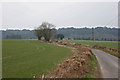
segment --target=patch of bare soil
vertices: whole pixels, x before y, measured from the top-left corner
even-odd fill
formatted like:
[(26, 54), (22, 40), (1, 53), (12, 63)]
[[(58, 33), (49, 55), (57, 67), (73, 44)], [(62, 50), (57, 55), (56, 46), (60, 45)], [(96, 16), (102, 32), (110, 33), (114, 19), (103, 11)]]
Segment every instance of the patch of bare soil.
[(57, 42), (53, 43), (56, 44), (60, 46), (62, 45), (63, 46), (68, 47), (74, 49), (76, 48), (78, 52), (77, 53), (73, 52), (74, 53), (67, 58), (60, 64), (58, 64), (56, 70), (52, 71), (49, 72), (48, 75), (45, 76), (45, 78), (82, 78), (87, 72), (88, 74), (88, 58), (91, 58), (92, 54), (90, 48), (88, 48), (84, 46), (80, 45), (82, 44), (71, 43)]
[(119, 50), (115, 48), (110, 48), (103, 46), (94, 45), (93, 48), (102, 49), (106, 49), (106, 50), (118, 53), (120, 53), (120, 50)]

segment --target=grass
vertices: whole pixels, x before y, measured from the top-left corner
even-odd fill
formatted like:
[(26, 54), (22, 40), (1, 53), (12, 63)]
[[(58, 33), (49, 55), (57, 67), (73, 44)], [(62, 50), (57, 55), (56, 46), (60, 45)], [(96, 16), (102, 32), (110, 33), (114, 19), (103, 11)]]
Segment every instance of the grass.
[(119, 54), (115, 52), (109, 51), (105, 49), (101, 49), (99, 50), (103, 50), (103, 51), (115, 56), (119, 58), (120, 58), (120, 54)]
[(2, 63), (3, 69), (3, 78), (32, 78), (33, 76), (34, 75), (38, 77), (43, 74), (46, 74), (47, 72), (48, 71), (54, 68), (55, 68), (55, 64), (57, 64), (69, 55), (71, 54), (71, 50), (67, 48), (53, 45), (51, 44), (44, 43), (36, 40), (3, 40), (2, 43), (3, 41), (2, 48), (3, 53), (2, 55), (3, 65)]
[[(92, 55), (89, 59), (88, 57), (88, 67), (87, 65), (88, 72), (82, 77), (85, 78), (100, 78), (101, 76), (98, 62), (96, 57), (93, 53)], [(86, 44), (88, 45), (88, 43), (91, 44), (91, 48), (92, 47), (92, 43), (86, 42), (88, 41), (84, 41), (78, 42), (80, 41), (71, 40), (73, 41), (64, 41), (67, 42), (72, 42), (79, 43), (87, 45)], [(71, 45), (74, 46), (76, 45)], [(83, 43), (81, 43), (81, 42), (82, 42)]]
[(89, 62), (88, 67), (88, 71), (90, 72), (86, 74), (83, 78), (99, 78), (101, 76), (100, 73), (98, 63), (95, 55), (93, 54), (92, 53), (92, 57), (88, 59), (88, 64)]
[(89, 47), (91, 47), (96, 44), (98, 45), (107, 47), (112, 48), (118, 48), (118, 42), (116, 41), (93, 41), (95, 42), (88, 40), (72, 40), (68, 41), (65, 42), (69, 42), (80, 43), (82, 44), (89, 45)]
[[(120, 50), (120, 47), (118, 47), (118, 43), (120, 42), (114, 41), (96, 41), (92, 42), (94, 41), (84, 40), (69, 40), (71, 41), (66, 41), (64, 42), (69, 42), (80, 43), (84, 45), (89, 45), (89, 47), (91, 47), (96, 44), (100, 46), (103, 46), (111, 48), (116, 48)], [(88, 63), (89, 68), (88, 68), (90, 73), (86, 74), (83, 78), (96, 78), (99, 77), (97, 78), (101, 77), (100, 70), (99, 72), (99, 67), (97, 66), (99, 66), (96, 58), (94, 54), (93, 54), (91, 59), (88, 60), (89, 65)], [(102, 50), (110, 54), (120, 58), (120, 55), (118, 53), (112, 52), (104, 49)]]
[[(118, 45), (120, 42), (116, 41), (93, 41), (95, 42), (88, 40), (69, 40), (71, 41), (66, 41), (64, 42), (69, 42), (80, 43), (84, 45), (89, 45), (89, 47), (91, 47), (95, 45), (96, 44), (100, 46), (104, 46), (110, 48), (115, 48), (119, 50), (120, 50), (120, 47)], [(115, 52), (109, 51), (105, 49), (101, 49), (99, 50), (103, 50), (103, 51), (115, 56), (119, 58), (120, 58), (120, 54), (119, 54)]]

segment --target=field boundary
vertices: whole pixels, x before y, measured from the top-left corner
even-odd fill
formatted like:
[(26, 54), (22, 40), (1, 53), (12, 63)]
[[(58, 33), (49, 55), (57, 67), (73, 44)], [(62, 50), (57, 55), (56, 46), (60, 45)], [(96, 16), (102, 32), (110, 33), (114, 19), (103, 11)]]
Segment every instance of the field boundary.
[[(51, 77), (52, 78), (56, 78), (54, 77), (58, 78), (66, 78), (67, 76), (66, 77), (64, 76), (57, 75), (58, 74), (59, 74), (58, 70), (60, 69), (60, 70), (64, 69), (59, 66), (63, 66), (63, 68), (65, 64), (64, 63), (66, 63), (67, 60), (69, 63), (69, 59), (71, 61), (70, 57), (71, 57), (78, 54), (78, 56), (81, 54), (85, 56), (86, 54), (88, 56), (86, 60), (88, 60), (84, 63), (89, 66), (86, 66), (86, 68), (84, 73), (83, 71), (84, 75), (83, 73), (82, 76), (80, 74), (76, 74), (79, 76), (77, 77), (74, 76), (74, 77), (72, 75), (67, 78), (72, 77), (72, 78), (76, 77), (74, 78), (80, 78), (78, 77), (85, 78), (100, 78), (101, 76), (100, 75), (99, 66), (97, 61), (96, 56), (95, 57), (93, 53), (91, 53), (91, 49), (86, 47), (87, 46), (81, 47), (81, 44), (68, 43), (64, 42), (66, 43), (59, 41), (57, 42), (53, 42), (50, 44), (54, 44), (58, 46), (63, 46), (64, 47), (71, 48), (73, 53), (73, 54), (64, 60), (63, 63), (62, 63), (58, 65), (57, 69), (51, 73), (50, 72), (47, 76), (47, 78)], [(69, 75), (71, 74), (67, 74), (63, 72), (64, 75)], [(92, 73), (90, 73), (92, 68), (92, 71), (93, 69)], [(87, 50), (88, 53), (86, 53)], [(89, 63), (93, 62), (92, 63), (92, 64)], [(89, 71), (85, 71), (87, 70), (89, 70)], [(56, 73), (56, 77), (55, 74), (55, 72)], [(69, 70), (69, 67), (68, 68)]]
[(96, 49), (98, 49), (108, 53), (119, 58), (120, 58), (120, 50), (113, 48), (104, 47), (104, 46), (95, 45), (91, 48)]

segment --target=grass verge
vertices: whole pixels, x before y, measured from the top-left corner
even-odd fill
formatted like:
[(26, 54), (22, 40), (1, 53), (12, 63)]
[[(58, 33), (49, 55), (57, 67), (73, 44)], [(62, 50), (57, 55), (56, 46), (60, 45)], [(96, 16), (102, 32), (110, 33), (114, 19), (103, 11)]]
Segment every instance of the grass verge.
[[(94, 44), (96, 44), (100, 46), (104, 46), (110, 48), (115, 48), (119, 50), (120, 50), (120, 48), (118, 44), (120, 43), (119, 41), (93, 41), (95, 42), (88, 40), (72, 40), (68, 41), (64, 41), (66, 42), (70, 42), (79, 43), (85, 45), (89, 45), (90, 48), (94, 46)], [(109, 51), (105, 49), (98, 49), (101, 50), (110, 54), (119, 58), (120, 58), (120, 54), (115, 52)]]
[(90, 72), (86, 74), (83, 78), (100, 78), (101, 76), (98, 62), (95, 55), (93, 54), (92, 53), (92, 57), (88, 59), (88, 72)]
[(115, 48), (120, 50), (118, 46), (119, 42), (117, 41), (94, 41), (94, 42), (90, 40), (72, 40), (68, 41), (64, 41), (67, 42), (80, 43), (80, 44), (89, 45), (89, 47), (91, 47), (96, 44), (100, 46), (103, 46), (111, 48)]
[(115, 52), (109, 51), (105, 49), (98, 49), (101, 50), (112, 55), (117, 57), (120, 58), (120, 54)]

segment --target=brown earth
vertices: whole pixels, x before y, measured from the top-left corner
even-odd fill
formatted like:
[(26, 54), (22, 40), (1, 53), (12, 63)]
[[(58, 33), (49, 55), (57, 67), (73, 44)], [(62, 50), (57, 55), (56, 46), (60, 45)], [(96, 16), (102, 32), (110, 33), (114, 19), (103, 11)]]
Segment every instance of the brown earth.
[(103, 46), (94, 45), (92, 48), (102, 49), (106, 49), (106, 50), (118, 53), (120, 53), (120, 50), (119, 50), (115, 48), (110, 48)]
[(76, 54), (73, 49), (73, 52), (74, 53), (67, 58), (60, 64), (58, 64), (56, 69), (52, 71), (48, 71), (50, 72), (45, 76), (44, 75), (40, 77), (45, 78), (81, 78), (86, 74), (89, 72), (88, 69), (88, 59), (91, 58), (92, 54), (90, 48), (80, 45), (82, 44), (76, 43), (70, 43), (69, 41), (69, 43), (58, 41), (54, 42), (50, 42), (50, 43), (54, 43), (60, 46), (64, 46), (67, 47), (72, 48), (72, 49), (76, 48), (78, 52)]

